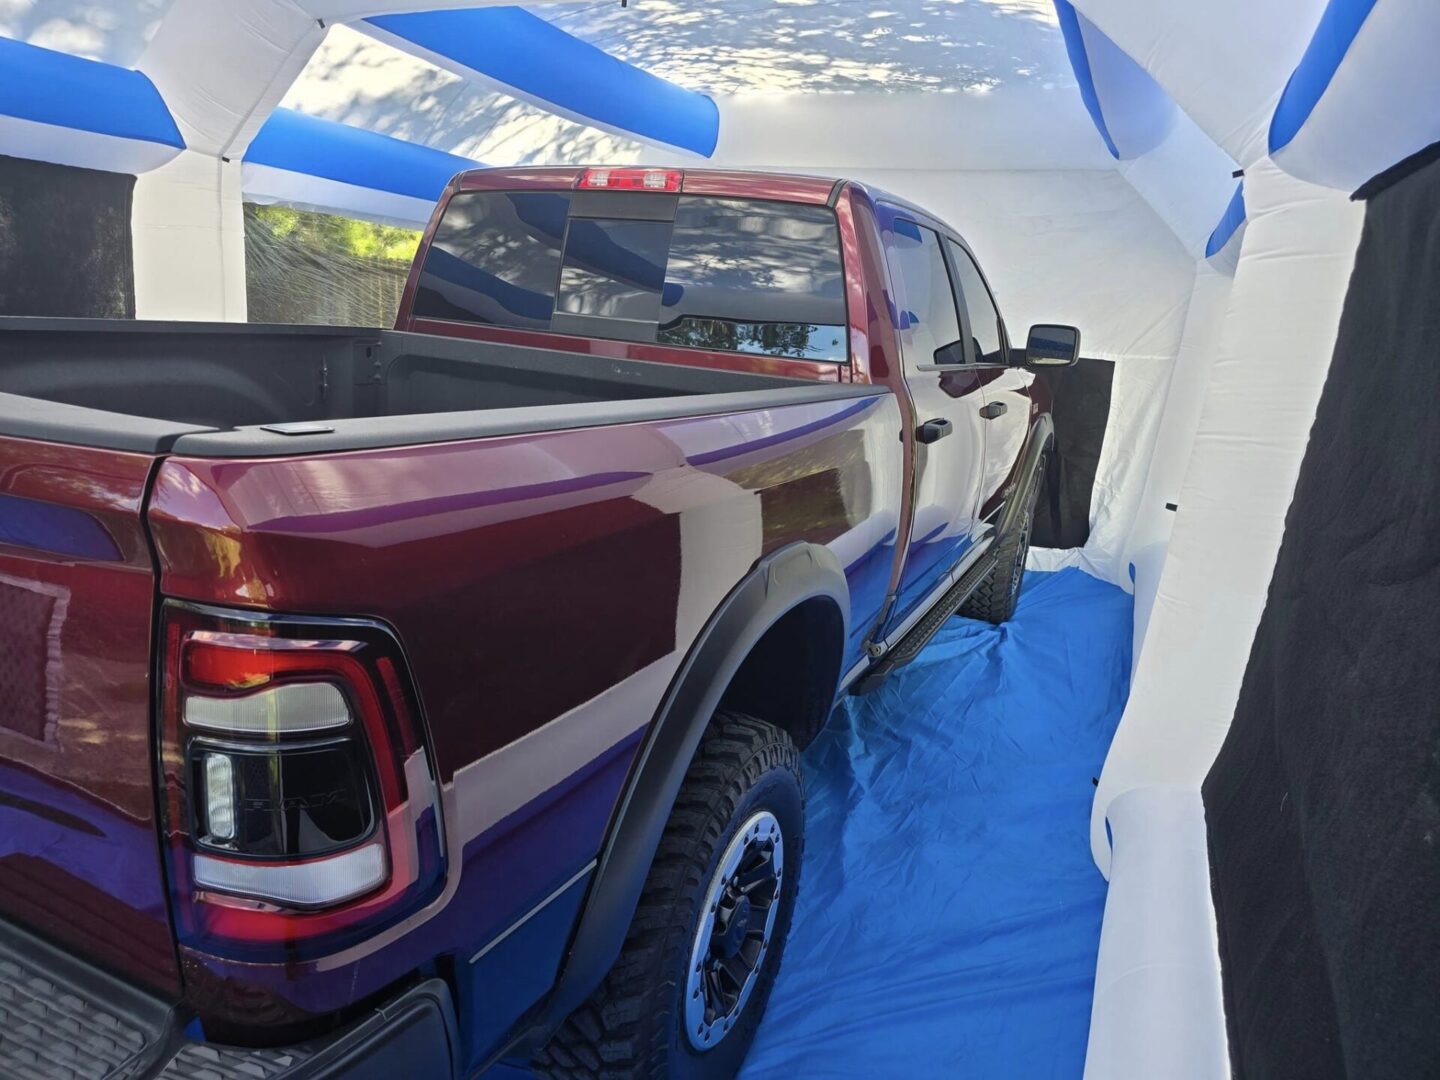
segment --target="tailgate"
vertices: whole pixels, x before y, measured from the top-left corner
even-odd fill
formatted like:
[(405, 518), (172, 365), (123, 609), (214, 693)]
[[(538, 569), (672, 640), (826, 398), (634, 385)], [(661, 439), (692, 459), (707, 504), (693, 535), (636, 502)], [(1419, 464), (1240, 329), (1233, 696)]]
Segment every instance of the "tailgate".
[(150, 692), (153, 566), (141, 514), (146, 482), (155, 459), (149, 455), (0, 437), (0, 917), (26, 925), (68, 948), (165, 993), (178, 989), (178, 974), (156, 831)]

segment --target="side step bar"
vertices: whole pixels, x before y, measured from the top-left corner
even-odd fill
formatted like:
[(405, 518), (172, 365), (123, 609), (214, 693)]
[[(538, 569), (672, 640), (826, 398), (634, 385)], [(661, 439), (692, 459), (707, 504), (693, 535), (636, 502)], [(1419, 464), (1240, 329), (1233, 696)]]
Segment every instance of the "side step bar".
[(893, 671), (911, 662), (994, 569), (997, 562), (996, 557), (988, 553), (976, 561), (910, 630), (900, 641), (858, 679), (849, 690), (852, 695), (864, 695), (878, 689)]

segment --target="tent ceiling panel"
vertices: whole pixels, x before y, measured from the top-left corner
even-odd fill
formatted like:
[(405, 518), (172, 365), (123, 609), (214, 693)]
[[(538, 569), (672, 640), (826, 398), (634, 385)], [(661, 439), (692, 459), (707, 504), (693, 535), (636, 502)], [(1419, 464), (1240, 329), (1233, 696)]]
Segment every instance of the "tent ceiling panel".
[(1121, 160), (1138, 157), (1159, 145), (1174, 125), (1177, 111), (1173, 101), (1151, 76), (1065, 0), (1055, 0), (1068, 53), (1078, 81), (1081, 96), (1112, 156)]
[[(961, 3), (905, 0), (882, 9), (851, 4), (754, 4), (685, 0), (651, 5), (639, 0), (638, 6), (551, 6), (532, 9), (575, 36), (685, 87), (715, 95), (720, 114), (716, 162), (739, 167), (775, 166), (835, 170), (875, 164), (924, 169), (1108, 169), (1112, 164), (1083, 111), (1049, 0)], [(334, 29), (284, 100), (289, 107), (501, 164), (695, 160), (627, 135), (566, 119), (486, 86), (461, 81), (447, 71), (341, 27)]]
[(1072, 88), (1052, 89), (1026, 86), (995, 94), (938, 94), (924, 91), (900, 94), (813, 94), (738, 95), (720, 98), (721, 136), (715, 159), (727, 166), (746, 168), (785, 166), (836, 173), (877, 167), (923, 171), (1113, 170), (1113, 164)]
[(337, 19), (360, 19), (367, 15), (468, 7), (503, 6), (484, 0), (387, 0), (379, 4), (358, 5), (342, 0), (174, 0), (136, 65), (154, 81), (174, 114), (190, 147), (215, 156), (240, 157), (271, 110), (277, 105)]
[(94, 0), (0, 0), (0, 36), (84, 58), (126, 67), (134, 66), (174, 0), (128, 0), (123, 4), (98, 3)]
[(621, 59), (686, 88), (714, 95), (788, 91), (892, 92), (922, 90), (989, 93), (1023, 85), (1075, 87), (1051, 0), (887, 0), (884, 4), (854, 0), (633, 0), (628, 8), (604, 0), (571, 6), (532, 7), (557, 26)]
[(1156, 3), (1152, 0), (1074, 0), (1076, 8), (1155, 78), (1208, 135), (1242, 165), (1250, 164), (1266, 154), (1266, 133), (1273, 109), (1325, 6), (1325, 0), (1291, 0), (1263, 3), (1252, 0), (1210, 0), (1182, 3)]
[(666, 156), (666, 150), (565, 118), (485, 86), (478, 85), (348, 26), (334, 27), (282, 101), (285, 107), (491, 163), (513, 165), (603, 161), (615, 165)]
[(442, 11), (375, 17), (358, 25), (405, 51), (412, 52), (464, 77), (498, 85), (511, 94), (576, 121), (710, 156), (718, 136), (718, 114), (713, 101), (701, 93), (687, 90), (615, 58), (528, 11), (507, 7), (464, 11)]

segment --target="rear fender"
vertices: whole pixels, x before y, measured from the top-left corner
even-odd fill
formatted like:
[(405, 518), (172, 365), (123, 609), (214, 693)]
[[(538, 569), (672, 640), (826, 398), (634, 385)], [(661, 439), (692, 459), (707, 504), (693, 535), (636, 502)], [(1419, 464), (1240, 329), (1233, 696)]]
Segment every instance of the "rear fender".
[[(730, 593), (706, 624), (660, 707), (639, 756), (608, 837), (566, 961), (542, 1021), (533, 1035), (537, 1044), (593, 992), (618, 957), (667, 820), (704, 731), (735, 674), (762, 637), (784, 615), (810, 599), (829, 598), (848, 622), (849, 598), (847, 582), (837, 556), (826, 547), (810, 543), (796, 543), (767, 556)], [(837, 684), (841, 656), (835, 658)]]

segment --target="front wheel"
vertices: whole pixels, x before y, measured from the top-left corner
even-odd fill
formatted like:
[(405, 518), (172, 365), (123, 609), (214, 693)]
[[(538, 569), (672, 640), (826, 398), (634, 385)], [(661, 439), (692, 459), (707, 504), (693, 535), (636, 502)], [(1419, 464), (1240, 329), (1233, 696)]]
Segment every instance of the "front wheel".
[(1027, 500), (1009, 534), (998, 541), (996, 550), (997, 560), (995, 567), (959, 610), (961, 616), (998, 624), (1006, 622), (1014, 613), (1022, 586), (1036, 507), (1045, 474), (1046, 455), (1042, 452), (1035, 466), (1027, 490), (1022, 488), (1019, 496)]
[(570, 1080), (717, 1080), (735, 1076), (754, 1036), (781, 960), (797, 893), (804, 838), (804, 797), (797, 750), (788, 735), (769, 723), (742, 714), (721, 712), (713, 718), (691, 765), (668, 822), (619, 960), (591, 999), (570, 1016), (533, 1064), (537, 1076)]

